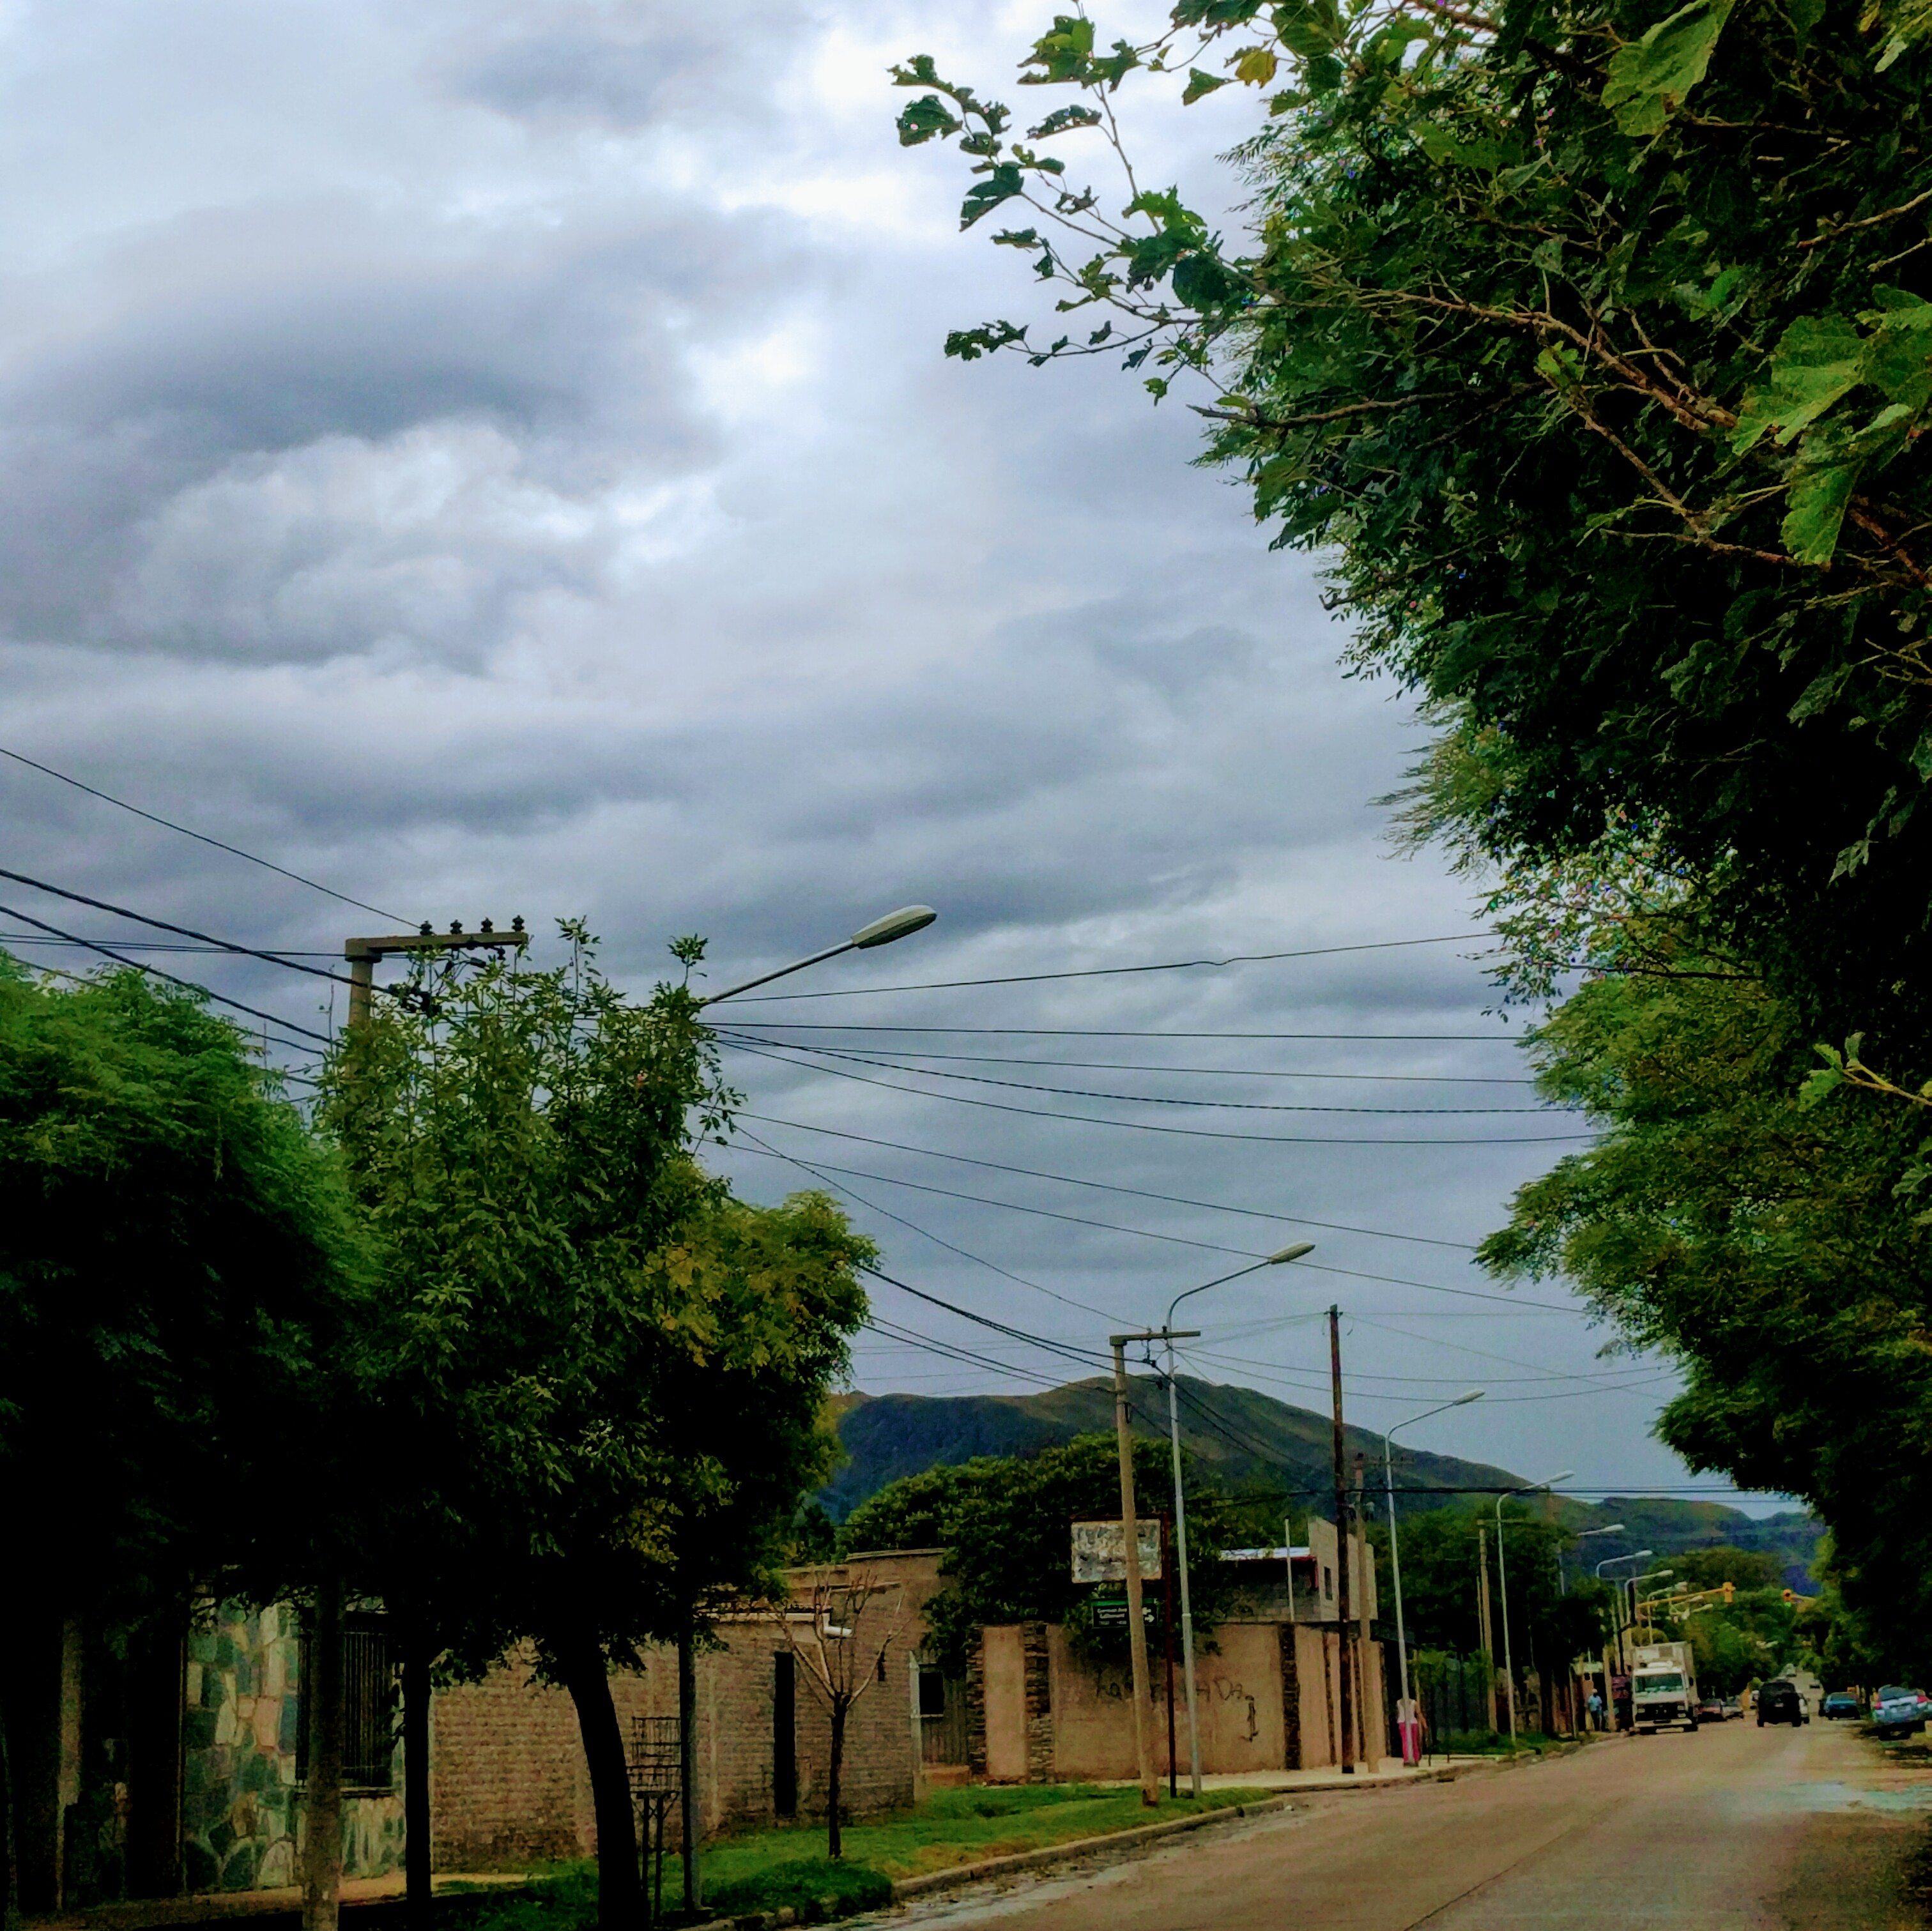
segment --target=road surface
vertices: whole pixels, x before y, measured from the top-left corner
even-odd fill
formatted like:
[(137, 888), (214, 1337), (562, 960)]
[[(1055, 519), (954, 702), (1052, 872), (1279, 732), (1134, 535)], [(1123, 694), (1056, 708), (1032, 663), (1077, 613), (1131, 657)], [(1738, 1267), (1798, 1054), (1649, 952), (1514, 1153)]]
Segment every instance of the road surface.
[(923, 1931), (986, 1924), (1000, 1931), (1498, 1931), (1521, 1927), (1647, 1931), (1647, 1927), (1834, 1927), (1876, 1931), (1930, 1924), (1918, 1888), (1932, 1868), (1919, 1862), (1932, 1834), (1932, 1771), (1902, 1771), (1846, 1726), (1816, 1723), (1798, 1730), (1734, 1721), (1688, 1734), (1608, 1738), (1550, 1762), (1474, 1773), (1452, 1783), (1309, 1798), (1304, 1807), (1186, 1837), (1130, 1862), (914, 1906), (909, 1918)]

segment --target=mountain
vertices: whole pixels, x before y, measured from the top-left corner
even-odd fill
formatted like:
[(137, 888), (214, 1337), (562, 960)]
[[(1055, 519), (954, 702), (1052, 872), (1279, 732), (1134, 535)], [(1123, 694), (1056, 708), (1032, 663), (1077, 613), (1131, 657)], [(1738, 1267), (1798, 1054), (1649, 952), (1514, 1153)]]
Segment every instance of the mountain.
[[(1112, 1381), (1096, 1377), (1026, 1396), (925, 1397), (899, 1394), (848, 1396), (835, 1422), (848, 1459), (818, 1498), (835, 1520), (842, 1520), (861, 1501), (898, 1477), (982, 1456), (1024, 1455), (1115, 1426)], [(1230, 1493), (1264, 1491), (1333, 1515), (1332, 1426), (1328, 1418), (1244, 1387), (1215, 1384), (1180, 1376), (1182, 1442)], [(1396, 1465), (1398, 1487), (1495, 1492), (1523, 1480), (1500, 1468), (1402, 1448)], [(1136, 1433), (1166, 1439), (1168, 1412), (1164, 1384), (1146, 1376), (1130, 1378)], [(1359, 1453), (1372, 1493), (1381, 1489), (1382, 1438), (1353, 1426), (1344, 1430), (1350, 1478)], [(1440, 1506), (1406, 1492), (1403, 1506)]]
[[(1112, 1381), (1096, 1377), (1028, 1396), (846, 1395), (835, 1407), (835, 1425), (848, 1458), (817, 1498), (835, 1521), (899, 1477), (982, 1456), (1023, 1456), (1115, 1426)], [(1247, 1492), (1333, 1517), (1332, 1426), (1328, 1417), (1251, 1390), (1179, 1376), (1183, 1444), (1234, 1495)], [(1668, 1498), (1612, 1497), (1598, 1504), (1564, 1500), (1562, 1517), (1575, 1529), (1600, 1531), (1586, 1546), (1588, 1564), (1650, 1549), (1660, 1561), (1676, 1552), (1724, 1545), (1778, 1554), (1790, 1585), (1809, 1594), (1818, 1586), (1809, 1575), (1822, 1525), (1801, 1510), (1756, 1518), (1721, 1504)], [(1525, 1478), (1498, 1467), (1404, 1447), (1399, 1449), (1395, 1474), (1402, 1512), (1473, 1500), (1520, 1486)], [(1143, 1375), (1130, 1379), (1135, 1432), (1165, 1438), (1168, 1412), (1164, 1384)], [(1350, 1478), (1360, 1453), (1371, 1496), (1380, 1492), (1383, 1443), (1380, 1435), (1351, 1426), (1344, 1431)], [(1613, 1522), (1624, 1525), (1619, 1533), (1600, 1533)]]

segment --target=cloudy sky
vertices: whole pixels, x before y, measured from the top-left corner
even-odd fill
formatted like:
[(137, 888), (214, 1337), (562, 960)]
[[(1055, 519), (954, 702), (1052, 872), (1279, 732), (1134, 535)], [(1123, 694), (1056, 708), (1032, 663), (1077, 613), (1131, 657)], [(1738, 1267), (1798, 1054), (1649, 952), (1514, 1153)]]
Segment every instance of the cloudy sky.
[[(1270, 553), (1228, 480), (1190, 467), (1199, 423), (1104, 362), (1044, 371), (943, 359), (946, 328), (1030, 310), (1023, 263), (956, 231), (957, 157), (897, 148), (886, 64), (917, 50), (995, 85), (1048, 9), (961, 0), (670, 5), (666, 0), (8, 0), (0, 8), (0, 664), (8, 748), (412, 923), (586, 914), (620, 979), (646, 987), (674, 932), (708, 934), (720, 984), (819, 947), (904, 901), (940, 909), (930, 931), (734, 1008), (733, 1069), (751, 1116), (728, 1168), (757, 1197), (834, 1184), (904, 1282), (1078, 1348), (1160, 1318), (1173, 1294), (1300, 1237), (1317, 1252), (1198, 1300), (1196, 1372), (1317, 1403), (1326, 1356), (1318, 1311), (1343, 1306), (1352, 1418), (1379, 1426), (1480, 1385), (1486, 1399), (1419, 1429), (1417, 1441), (1608, 1489), (1693, 1483), (1647, 1433), (1669, 1382), (1656, 1363), (1610, 1358), (1559, 1286), (1496, 1301), (1468, 1251), (1578, 1125), (1537, 1111), (1478, 958), (1469, 886), (1390, 851), (1382, 810), (1423, 735), (1398, 693), (1344, 677), (1311, 561)], [(239, 940), (325, 955), (379, 918), (0, 759), (8, 868)], [(903, 1339), (862, 1338), (857, 1378), (868, 1391), (1021, 1390), (1079, 1369), (882, 1286), (876, 1311)], [(1204, 179), (1251, 107), (1234, 91), (1135, 124), (1150, 177)], [(142, 956), (325, 1033), (329, 1007), (295, 975), (184, 953)], [(10, 912), (119, 942), (140, 928), (11, 883)], [(1144, 973), (1121, 967), (1298, 951), (1316, 956)], [(866, 988), (1079, 971), (1101, 976), (897, 992)], [(9, 940), (25, 955), (72, 969), (86, 955)]]

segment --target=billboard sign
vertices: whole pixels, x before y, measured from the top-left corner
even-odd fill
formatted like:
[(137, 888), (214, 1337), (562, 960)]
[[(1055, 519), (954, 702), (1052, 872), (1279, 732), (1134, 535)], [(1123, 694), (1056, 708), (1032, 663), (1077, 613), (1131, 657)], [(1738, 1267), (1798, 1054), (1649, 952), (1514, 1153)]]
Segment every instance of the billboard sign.
[[(1074, 1521), (1071, 1525), (1071, 1577), (1076, 1583), (1121, 1583), (1126, 1578), (1125, 1540), (1123, 1522), (1114, 1520)], [(1161, 1524), (1158, 1518), (1136, 1522), (1139, 1568), (1143, 1580), (1156, 1581), (1161, 1579)]]

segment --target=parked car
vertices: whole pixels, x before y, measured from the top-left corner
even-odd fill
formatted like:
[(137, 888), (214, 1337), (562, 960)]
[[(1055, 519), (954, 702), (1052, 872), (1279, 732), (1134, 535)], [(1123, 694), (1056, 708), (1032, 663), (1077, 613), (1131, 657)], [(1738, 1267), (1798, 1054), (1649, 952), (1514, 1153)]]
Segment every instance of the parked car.
[(1724, 1711), (1726, 1720), (1741, 1720), (1744, 1713), (1744, 1707), (1741, 1697), (1732, 1696), (1722, 1699)]
[(1882, 1685), (1874, 1696), (1870, 1717), (1882, 1736), (1895, 1738), (1924, 1729), (1927, 1720), (1926, 1700), (1922, 1691), (1904, 1686)]
[(1720, 1722), (1725, 1720), (1729, 1713), (1724, 1699), (1714, 1696), (1709, 1696), (1701, 1699), (1697, 1707), (1697, 1714), (1700, 1722)]
[(1809, 1721), (1809, 1713), (1796, 1684), (1787, 1678), (1776, 1678), (1760, 1684), (1756, 1694), (1756, 1717), (1760, 1727), (1768, 1723), (1789, 1723), (1796, 1727)]
[(1834, 1693), (1827, 1695), (1823, 1702), (1822, 1714), (1826, 1719), (1837, 1720), (1856, 1720), (1862, 1714), (1859, 1699), (1850, 1693)]

